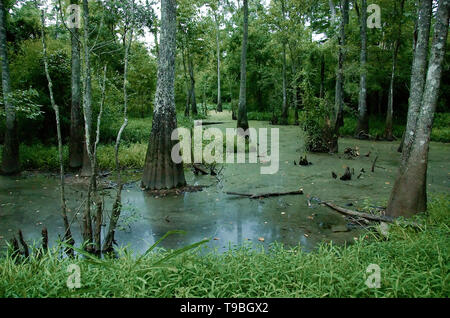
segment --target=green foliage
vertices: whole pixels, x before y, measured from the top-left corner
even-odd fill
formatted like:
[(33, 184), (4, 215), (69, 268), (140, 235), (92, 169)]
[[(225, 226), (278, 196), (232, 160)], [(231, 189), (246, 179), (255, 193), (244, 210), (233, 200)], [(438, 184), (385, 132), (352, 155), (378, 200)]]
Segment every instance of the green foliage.
[(248, 120), (265, 121), (270, 121), (272, 118), (272, 113), (266, 112), (248, 112), (247, 117), (248, 115)]
[[(13, 91), (10, 95), (10, 103), (15, 106), (16, 115), (20, 118), (21, 117), (32, 120), (39, 117), (44, 113), (39, 109), (43, 106), (38, 104), (35, 101), (39, 96), (38, 92), (31, 88), (27, 90), (22, 90), (18, 89)], [(0, 109), (0, 117), (4, 117), (5, 115), (4, 107), (2, 98), (0, 101), (1, 108)]]
[[(142, 118), (144, 119), (136, 118), (130, 119), (127, 128), (123, 131), (122, 138), (122, 142), (127, 143), (133, 143), (148, 142), (150, 136), (152, 124), (152, 117), (147, 118)], [(100, 134), (102, 143), (108, 144), (116, 142), (117, 135), (120, 129), (122, 123), (120, 117), (102, 121)]]
[[(59, 169), (59, 159), (57, 146), (51, 146), (39, 144), (30, 145), (22, 144), (20, 146), (20, 164), (22, 170), (29, 170), (50, 171), (57, 172)], [(146, 143), (135, 143), (131, 144), (122, 144), (119, 153), (119, 158), (120, 162), (123, 167), (139, 169), (143, 167), (148, 144)], [(114, 145), (110, 145), (100, 145), (97, 151), (97, 159), (99, 170), (115, 170)], [(68, 147), (64, 145), (63, 152), (63, 159), (65, 168), (68, 169)], [(2, 153), (2, 146), (0, 146), (0, 160)]]
[[(436, 113), (431, 134), (431, 141), (442, 142), (450, 142), (450, 113)], [(381, 137), (384, 135), (385, 127), (385, 118), (377, 116), (371, 116), (369, 120), (370, 125), (369, 128), (369, 134), (374, 137), (378, 136)], [(343, 136), (353, 136), (357, 123), (357, 118), (351, 116), (347, 116), (344, 120), (344, 126), (340, 128), (340, 134)], [(401, 139), (405, 129), (405, 124), (403, 121), (395, 120), (393, 127), (393, 135), (398, 138)]]
[[(143, 167), (152, 125), (152, 118), (141, 119), (131, 118), (127, 127), (123, 133), (121, 146), (119, 152), (119, 159), (122, 166), (129, 168), (140, 169)], [(21, 169), (26, 170), (55, 171), (59, 171), (59, 161), (57, 145), (45, 145), (41, 143), (35, 143), (30, 145), (24, 144), (20, 144), (20, 155)], [(101, 133), (102, 143), (97, 150), (98, 164), (100, 170), (115, 170), (114, 145), (121, 123), (119, 119), (109, 124), (104, 122), (101, 127)], [(193, 128), (193, 118), (186, 117), (181, 115), (177, 117), (178, 127)], [(66, 144), (63, 150), (64, 166), (68, 169), (68, 146)], [(0, 145), (0, 161), (2, 153), (2, 145)], [(200, 115), (198, 119), (203, 119)]]
[[(122, 250), (119, 259), (91, 260), (59, 258), (57, 251), (51, 250), (40, 259), (32, 258), (28, 261), (16, 261), (9, 255), (0, 259), (0, 297), (231, 297), (428, 297), (446, 297), (450, 294), (449, 275), (449, 196), (442, 194), (434, 197), (430, 202), (428, 217), (420, 216), (417, 221), (425, 225), (420, 230), (394, 225), (390, 227), (389, 238), (380, 238), (375, 229), (364, 234), (348, 246), (336, 246), (331, 243), (322, 243), (315, 252), (305, 253), (300, 248), (286, 249), (276, 243), (267, 251), (253, 249), (248, 245), (230, 250), (223, 254), (212, 252), (201, 254), (195, 251), (186, 252), (186, 248), (176, 251), (154, 250), (136, 261), (131, 252)], [(365, 269), (371, 264), (378, 264), (381, 270), (381, 289), (370, 289), (364, 284), (368, 276)], [(67, 268), (72, 263), (81, 267), (81, 289), (69, 290), (66, 285), (68, 275)], [(164, 261), (164, 268), (159, 266), (159, 261)]]
[(444, 142), (450, 142), (450, 113), (436, 113), (435, 115), (432, 132), (431, 133), (431, 140), (433, 141)]

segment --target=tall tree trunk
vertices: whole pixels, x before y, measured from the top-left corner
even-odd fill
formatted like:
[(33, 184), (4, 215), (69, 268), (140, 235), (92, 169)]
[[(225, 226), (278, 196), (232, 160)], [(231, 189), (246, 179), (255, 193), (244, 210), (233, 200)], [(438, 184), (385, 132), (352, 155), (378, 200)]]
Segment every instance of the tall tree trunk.
[(282, 109), (281, 124), (283, 125), (287, 125), (288, 123), (288, 110), (287, 97), (287, 93), (286, 66), (286, 45), (287, 44), (283, 43), (283, 50), (282, 55), (283, 53), (282, 59), (283, 63), (282, 70), (282, 78), (283, 76), (282, 83), (283, 96)]
[(194, 71), (193, 58), (188, 49), (188, 64), (190, 80), (191, 87), (190, 88), (190, 98), (192, 114), (194, 115), (198, 115), (197, 102), (196, 103), (195, 84), (195, 80)]
[(0, 0), (0, 55), (2, 71), (2, 79), (3, 99), (5, 107), (6, 121), (6, 125), (1, 166), (1, 173), (8, 175), (16, 174), (20, 171), (19, 152), (19, 142), (17, 132), (16, 110), (11, 99), (11, 89), (9, 65), (7, 44), (6, 35), (6, 14), (4, 4), (4, 0)]
[[(128, 92), (127, 88), (128, 80), (128, 75), (129, 53), (133, 39), (133, 24), (131, 28), (127, 46), (126, 46), (124, 54), (124, 67), (123, 84), (124, 106), (124, 112), (123, 110), (124, 119), (123, 123), (117, 135), (115, 147), (115, 163), (118, 176), (116, 198), (113, 206), (108, 229), (103, 248), (104, 253), (113, 251), (113, 244), (115, 241), (115, 231), (120, 217), (122, 206), (121, 198), (123, 187), (121, 170), (119, 158), (119, 149), (121, 141), (121, 137), (128, 124)], [(134, 0), (133, 1), (132, 21), (134, 21)]]
[(295, 62), (294, 52), (290, 43), (289, 44), (289, 48), (291, 59), (291, 68), (293, 76), (292, 84), (293, 88), (293, 93), (292, 95), (294, 107), (294, 120), (295, 125), (299, 125), (299, 117), (298, 110), (299, 106), (298, 91), (298, 85), (297, 70), (294, 60)]
[(95, 174), (93, 170), (95, 167), (94, 165), (92, 137), (91, 131), (92, 127), (92, 94), (91, 79), (90, 58), (89, 35), (89, 9), (88, 0), (83, 0), (83, 20), (84, 24), (83, 45), (84, 53), (83, 88), (83, 111), (85, 127), (85, 141), (84, 154), (82, 173), (85, 175), (90, 175), (91, 179), (87, 195), (86, 206), (83, 216), (83, 239), (86, 244), (86, 248), (89, 252), (93, 250), (92, 241), (93, 243), (93, 237), (91, 213), (91, 195), (92, 191), (95, 191)]
[(220, 29), (219, 20), (217, 14), (214, 15), (216, 26), (216, 36), (217, 56), (217, 77), (218, 81), (217, 102), (217, 110), (218, 112), (222, 112), (222, 108), (221, 89), (221, 74), (220, 67), (221, 63), (220, 58)]
[(158, 31), (157, 18), (155, 18), (153, 32), (155, 43), (156, 56), (158, 57), (159, 53), (159, 48), (158, 35)]
[(184, 116), (189, 117), (190, 111), (191, 98), (191, 94), (188, 77), (188, 70), (186, 64), (186, 58), (185, 49), (183, 45), (182, 50), (182, 58), (183, 64), (184, 76), (186, 88), (186, 100)]
[(405, 166), (409, 156), (410, 151), (416, 130), (416, 126), (422, 100), (425, 83), (426, 68), (427, 64), (428, 48), (430, 32), (432, 5), (432, 0), (420, 0), (419, 6), (418, 30), (418, 34), (412, 67), (409, 102), (406, 130), (403, 145), (402, 159), (401, 168)]
[[(71, 232), (70, 226), (67, 215), (67, 211), (65, 195), (65, 176), (64, 172), (63, 151), (63, 147), (61, 130), (60, 119), (59, 106), (55, 102), (53, 92), (53, 84), (50, 76), (48, 63), (47, 50), (45, 36), (45, 11), (41, 9), (41, 22), (42, 26), (41, 33), (41, 37), (43, 49), (43, 53), (45, 72), (48, 83), (49, 94), (52, 107), (55, 113), (57, 131), (58, 147), (58, 151), (60, 167), (60, 189), (61, 211), (62, 214), (65, 232), (63, 237), (66, 242), (67, 243), (73, 246), (75, 242), (74, 241)], [(73, 256), (73, 248), (69, 248), (65, 250), (69, 256)]]
[[(419, 0), (415, 0), (416, 12), (416, 17), (415, 21), (413, 37), (412, 46), (412, 51), (414, 56), (415, 56), (416, 46), (417, 48), (418, 34), (418, 25), (420, 10), (420, 5)], [(397, 150), (401, 153), (403, 152), (403, 148), (405, 141), (406, 131), (406, 127), (404, 133), (403, 131), (401, 142)]]
[[(282, 86), (283, 94), (282, 109), (281, 124), (283, 125), (287, 125), (288, 123), (288, 113), (287, 92), (287, 78), (286, 72), (287, 74), (286, 67), (286, 42), (284, 38), (284, 34), (283, 35), (282, 53)], [(284, 21), (286, 19), (285, 8), (285, 4), (284, 0), (281, 0), (281, 5), (282, 17)]]
[(397, 65), (397, 58), (399, 46), (399, 39), (397, 39), (394, 44), (394, 50), (392, 60), (392, 66), (388, 98), (388, 103), (386, 117), (385, 129), (384, 136), (386, 140), (391, 141), (394, 139), (392, 129), (393, 131), (393, 112), (394, 94), (394, 90), (395, 76)]
[(321, 61), (320, 78), (320, 83), (319, 98), (323, 99), (324, 97), (324, 91), (325, 73), (325, 59), (324, 54), (322, 51), (321, 57)]
[[(79, 35), (78, 28), (71, 28), (71, 95), (71, 123), (70, 128), (69, 151), (69, 167), (73, 169), (81, 168), (83, 163), (84, 132), (83, 125), (83, 119), (81, 103), (81, 74), (80, 51)], [(80, 1), (76, 0), (71, 0), (71, 4), (78, 5)]]
[(367, 83), (366, 85), (367, 73), (366, 65), (367, 61), (367, 0), (362, 0), (361, 6), (360, 27), (361, 46), (360, 61), (360, 86), (359, 95), (358, 112), (359, 114), (357, 127), (354, 135), (358, 138), (367, 139), (369, 131), (369, 126), (367, 104)]
[(389, 89), (388, 105), (386, 118), (385, 133), (385, 138), (390, 141), (394, 140), (392, 131), (393, 129), (393, 112), (394, 94), (394, 90), (395, 76), (397, 65), (397, 58), (399, 50), (402, 25), (403, 12), (404, 4), (404, 0), (401, 0), (400, 8), (400, 12), (396, 14), (398, 19), (399, 19), (398, 24), (397, 37), (394, 43), (394, 48), (392, 60), (392, 70)]
[(183, 163), (174, 163), (171, 157), (171, 151), (176, 142), (171, 140), (172, 133), (177, 127), (176, 113), (174, 96), (175, 92), (174, 84), (175, 72), (176, 32), (176, 0), (161, 0), (161, 19), (160, 52), (158, 62), (158, 76), (152, 129), (143, 172), (142, 186), (147, 189), (168, 189), (183, 186), (186, 184), (183, 167)]
[(94, 166), (92, 166), (93, 160), (92, 156), (93, 148), (93, 134), (91, 134), (92, 126), (92, 92), (91, 75), (90, 58), (89, 35), (89, 7), (88, 0), (83, 0), (83, 13), (84, 31), (83, 38), (84, 60), (84, 67), (83, 98), (83, 112), (85, 124), (85, 134), (83, 154), (83, 163), (81, 173), (82, 176), (92, 176)]
[(246, 78), (247, 80), (246, 68), (247, 58), (246, 60), (247, 53), (248, 31), (248, 0), (243, 0), (243, 38), (242, 43), (241, 62), (240, 69), (241, 67), (240, 86), (239, 103), (238, 112), (237, 127), (246, 130), (249, 128), (247, 115), (246, 104)]
[(339, 130), (343, 123), (343, 111), (344, 77), (344, 70), (345, 50), (346, 40), (345, 27), (348, 22), (348, 13), (349, 5), (348, 0), (340, 0), (340, 9), (342, 14), (339, 31), (339, 43), (338, 64), (338, 68), (336, 76), (335, 101), (335, 105), (333, 123), (333, 135), (330, 141), (329, 148), (329, 152), (334, 153), (338, 153), (338, 144)]
[[(431, 131), (438, 98), (442, 72), (442, 65), (444, 58), (449, 25), (450, 0), (439, 0), (439, 4), (436, 17), (432, 47), (425, 85), (419, 107), (418, 117), (413, 116), (409, 117), (407, 121), (417, 119), (415, 125), (411, 122), (411, 126), (415, 127), (413, 137), (408, 148), (405, 148), (403, 153), (406, 160), (400, 171), (392, 190), (386, 213), (390, 216), (411, 216), (417, 213), (426, 211), (427, 205), (426, 183), (428, 159), (429, 145)], [(419, 37), (421, 32), (426, 33), (427, 23), (425, 20), (419, 20), (419, 35), (417, 49), (422, 45), (421, 41), (426, 39)], [(419, 81), (423, 77), (423, 73), (416, 73), (420, 78), (414, 81)], [(424, 5), (424, 11), (428, 5)], [(414, 94), (412, 88), (410, 94)], [(414, 63), (419, 62), (415, 59)], [(408, 150), (407, 155), (404, 151)]]

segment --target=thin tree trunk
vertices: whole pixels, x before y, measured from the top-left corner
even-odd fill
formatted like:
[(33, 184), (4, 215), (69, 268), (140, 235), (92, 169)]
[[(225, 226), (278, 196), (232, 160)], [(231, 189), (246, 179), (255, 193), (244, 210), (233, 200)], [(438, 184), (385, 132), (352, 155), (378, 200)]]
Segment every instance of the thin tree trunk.
[(397, 38), (394, 45), (394, 51), (392, 61), (392, 68), (389, 88), (388, 103), (386, 116), (385, 131), (384, 135), (386, 140), (391, 141), (394, 139), (392, 129), (393, 131), (393, 110), (394, 88), (395, 76), (397, 64), (397, 58), (399, 46), (399, 41)]
[(103, 78), (103, 82), (101, 86), (101, 99), (99, 113), (97, 119), (96, 139), (95, 141), (93, 153), (93, 163), (92, 182), (94, 190), (94, 197), (96, 205), (95, 228), (94, 236), (95, 248), (95, 253), (100, 256), (101, 253), (101, 230), (103, 222), (103, 202), (97, 192), (97, 188), (96, 181), (97, 173), (96, 168), (97, 170), (97, 150), (100, 139), (100, 133), (101, 121), (105, 99), (106, 83), (106, 75), (107, 69), (106, 64), (104, 68)]
[(158, 62), (158, 75), (156, 96), (152, 130), (146, 157), (145, 162), (142, 183), (142, 187), (149, 189), (167, 189), (184, 186), (186, 184), (183, 167), (183, 163), (174, 163), (171, 157), (171, 151), (176, 142), (171, 140), (172, 133), (177, 127), (176, 113), (174, 96), (175, 92), (174, 84), (175, 74), (176, 30), (176, 0), (161, 0), (161, 21), (160, 52)]
[[(65, 195), (65, 176), (64, 172), (63, 149), (61, 129), (59, 107), (55, 102), (53, 91), (53, 85), (52, 80), (50, 76), (48, 63), (47, 50), (45, 38), (45, 11), (41, 9), (41, 22), (42, 26), (41, 33), (41, 37), (43, 49), (43, 55), (45, 71), (46, 77), (48, 82), (48, 86), (51, 104), (53, 109), (55, 113), (57, 132), (58, 146), (58, 151), (60, 167), (60, 192), (61, 210), (65, 231), (64, 236), (64, 240), (69, 244), (73, 246), (74, 244), (74, 240), (72, 236), (70, 226), (67, 215), (67, 211)], [(69, 248), (65, 252), (70, 256), (74, 255), (73, 249)]]
[[(283, 33), (283, 37), (282, 42), (283, 40), (282, 49), (282, 91), (283, 89), (282, 95), (283, 93), (282, 109), (281, 124), (283, 125), (287, 125), (288, 123), (288, 113), (287, 92), (287, 78), (286, 72), (287, 74), (286, 67), (286, 42), (284, 38), (284, 34)], [(285, 20), (286, 18), (285, 8), (285, 4), (284, 0), (282, 0), (281, 3), (282, 19)]]
[(398, 20), (398, 26), (397, 37), (394, 44), (394, 49), (392, 61), (392, 70), (389, 89), (388, 106), (386, 119), (385, 132), (385, 138), (390, 141), (394, 140), (393, 135), (393, 114), (394, 94), (394, 90), (395, 76), (397, 65), (397, 58), (399, 50), (401, 34), (403, 13), (404, 9), (404, 0), (401, 0), (400, 11), (397, 16)]
[(88, 0), (83, 0), (83, 20), (84, 24), (83, 47), (84, 51), (83, 92), (83, 111), (85, 127), (85, 145), (84, 150), (85, 152), (83, 168), (84, 173), (90, 174), (91, 179), (87, 195), (86, 208), (83, 215), (83, 238), (87, 251), (93, 251), (92, 241), (93, 243), (93, 235), (91, 215), (91, 192), (96, 190), (95, 181), (95, 170), (93, 154), (93, 149), (91, 141), (92, 115), (92, 96), (91, 79), (90, 58), (89, 35), (89, 9)]
[(282, 61), (283, 59), (283, 64), (282, 69), (283, 67), (282, 74), (282, 78), (283, 76), (282, 83), (283, 96), (282, 109), (281, 124), (283, 125), (287, 125), (288, 123), (288, 110), (287, 97), (287, 93), (286, 66), (286, 45), (287, 44), (283, 43), (283, 50), (282, 55), (283, 53)]
[(367, 86), (366, 82), (367, 76), (367, 71), (366, 67), (367, 59), (367, 0), (362, 0), (361, 6), (360, 27), (361, 46), (360, 61), (360, 67), (361, 71), (360, 78), (360, 88), (359, 95), (358, 112), (359, 114), (357, 128), (355, 132), (355, 137), (366, 139), (368, 136), (369, 130), (369, 126), (367, 104)]
[(184, 74), (186, 89), (186, 102), (184, 115), (187, 117), (189, 116), (190, 112), (191, 94), (188, 77), (188, 72), (186, 64), (186, 62), (185, 49), (183, 45), (182, 50), (182, 57)]
[[(400, 216), (410, 216), (427, 210), (427, 201), (426, 184), (429, 146), (430, 136), (439, 93), (442, 73), (442, 65), (444, 59), (449, 23), (450, 0), (440, 0), (437, 12), (432, 47), (423, 95), (421, 99), (417, 121), (412, 139), (406, 159), (405, 165), (401, 167), (399, 175), (394, 185), (386, 211), (387, 215), (395, 217)], [(427, 25), (426, 21), (419, 21), (419, 34)], [(423, 77), (423, 74), (418, 73), (417, 76)], [(421, 45), (419, 36), (418, 47)], [(414, 120), (413, 115), (410, 120)]]
[(195, 80), (194, 71), (193, 58), (188, 49), (188, 64), (190, 80), (191, 85), (190, 90), (190, 98), (192, 114), (194, 115), (198, 115), (197, 104), (196, 100), (195, 87)]
[(349, 8), (348, 0), (340, 0), (340, 7), (342, 16), (341, 18), (339, 34), (339, 43), (338, 66), (336, 77), (335, 101), (335, 105), (333, 123), (333, 135), (330, 142), (329, 147), (329, 152), (334, 153), (338, 153), (338, 144), (339, 130), (343, 123), (343, 110), (344, 70), (345, 50), (346, 40), (345, 27), (348, 22), (348, 6)]
[(323, 51), (322, 53), (321, 58), (321, 62), (320, 79), (320, 83), (319, 98), (323, 99), (324, 97), (324, 91), (325, 73), (325, 59)]
[(243, 0), (243, 38), (242, 42), (241, 63), (241, 71), (240, 86), (239, 103), (238, 112), (237, 127), (246, 130), (249, 128), (247, 116), (246, 103), (246, 78), (247, 80), (246, 68), (247, 58), (246, 60), (247, 53), (248, 31), (248, 0)]
[(158, 58), (159, 52), (159, 47), (158, 36), (158, 32), (157, 19), (155, 18), (153, 33), (154, 35), (155, 44), (156, 54)]
[(6, 121), (5, 133), (1, 167), (1, 173), (8, 175), (11, 175), (20, 172), (19, 151), (19, 141), (17, 133), (17, 128), (16, 111), (12, 101), (11, 100), (11, 87), (9, 65), (7, 44), (6, 35), (6, 20), (5, 22), (6, 14), (4, 4), (4, 0), (0, 0), (0, 55), (2, 71), (2, 81), (3, 99), (5, 107)]
[(293, 76), (292, 84), (293, 88), (293, 92), (292, 97), (293, 95), (294, 117), (295, 125), (299, 125), (299, 117), (298, 110), (299, 106), (298, 99), (298, 86), (297, 69), (295, 63), (295, 59), (292, 47), (290, 43), (289, 44), (289, 48), (291, 59), (291, 68)]
[[(71, 97), (71, 120), (69, 146), (69, 167), (73, 169), (81, 168), (83, 163), (83, 156), (84, 138), (83, 119), (81, 103), (81, 71), (80, 48), (78, 28), (71, 28)], [(76, 0), (71, 0), (71, 4), (78, 5), (80, 1)]]
[(218, 84), (218, 88), (217, 95), (218, 93), (217, 102), (217, 110), (218, 112), (222, 112), (222, 108), (221, 89), (221, 76), (220, 67), (221, 63), (220, 58), (220, 29), (219, 20), (216, 13), (215, 15), (214, 15), (214, 16), (216, 24), (216, 36), (217, 56), (217, 72)]
[[(120, 163), (119, 158), (119, 150), (121, 139), (123, 132), (128, 125), (128, 93), (127, 89), (128, 77), (129, 52), (131, 47), (133, 36), (133, 27), (131, 30), (128, 44), (125, 49), (124, 58), (124, 77), (123, 84), (124, 106), (124, 120), (122, 125), (117, 135), (115, 147), (115, 160), (116, 170), (118, 175), (116, 199), (113, 205), (110, 221), (107, 233), (103, 247), (103, 252), (111, 252), (113, 249), (113, 244), (115, 241), (114, 237), (116, 228), (120, 217), (122, 205), (121, 200), (121, 196), (123, 188), (121, 173)], [(133, 18), (134, 16), (134, 10), (133, 12)]]
[[(124, 121), (117, 135), (115, 147), (115, 163), (118, 176), (118, 187), (115, 200), (112, 211), (108, 230), (103, 247), (103, 252), (109, 252), (113, 250), (113, 244), (115, 241), (114, 236), (118, 221), (120, 217), (122, 205), (121, 202), (121, 196), (123, 188), (119, 156), (119, 152), (121, 137), (128, 124), (128, 92), (127, 88), (128, 82), (128, 75), (129, 53), (133, 41), (134, 23), (135, 14), (134, 9), (134, 0), (132, 0), (132, 10), (129, 28), (130, 29), (128, 43), (125, 48), (124, 57), (123, 93), (124, 99)], [(105, 69), (105, 81), (106, 79), (106, 67)], [(105, 91), (105, 83), (102, 90)], [(155, 40), (156, 38), (156, 32), (155, 34)], [(159, 55), (158, 51), (156, 55)], [(148, 7), (148, 0), (147, 5)]]

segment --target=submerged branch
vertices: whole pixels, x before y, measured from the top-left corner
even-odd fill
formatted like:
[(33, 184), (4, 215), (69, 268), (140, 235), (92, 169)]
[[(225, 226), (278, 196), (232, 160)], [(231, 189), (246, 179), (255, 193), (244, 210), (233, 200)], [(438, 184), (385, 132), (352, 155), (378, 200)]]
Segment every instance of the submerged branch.
[(299, 189), (301, 190), (286, 192), (264, 193), (262, 194), (248, 194), (233, 192), (226, 192), (226, 194), (231, 195), (241, 196), (250, 198), (251, 199), (256, 199), (272, 197), (280, 196), (293, 195), (300, 195), (304, 194), (303, 189)]

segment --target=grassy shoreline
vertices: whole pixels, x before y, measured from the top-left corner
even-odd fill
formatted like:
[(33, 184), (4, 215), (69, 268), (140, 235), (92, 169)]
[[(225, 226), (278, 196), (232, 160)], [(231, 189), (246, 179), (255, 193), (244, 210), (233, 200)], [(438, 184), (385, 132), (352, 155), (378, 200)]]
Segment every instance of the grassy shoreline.
[[(253, 250), (245, 246), (220, 254), (212, 252), (202, 256), (195, 252), (189, 252), (169, 260), (163, 267), (157, 268), (150, 266), (170, 252), (162, 250), (150, 254), (137, 264), (131, 253), (122, 250), (120, 259), (105, 260), (101, 265), (84, 259), (60, 259), (54, 249), (40, 259), (32, 258), (26, 261), (14, 261), (9, 255), (0, 259), (0, 297), (450, 297), (450, 261), (449, 257), (450, 237), (450, 195), (434, 195), (429, 205), (429, 213), (417, 217), (424, 227), (420, 230), (391, 225), (388, 238), (370, 230), (349, 246), (336, 246), (330, 243), (320, 245), (315, 252), (305, 253), (298, 248), (286, 249), (275, 243), (268, 252)], [(379, 289), (368, 288), (365, 283), (369, 274), (365, 271), (370, 264), (378, 264), (381, 270), (381, 285)], [(81, 288), (73, 290), (67, 289), (66, 282), (70, 274), (66, 270), (70, 264), (77, 264), (81, 270)]]

